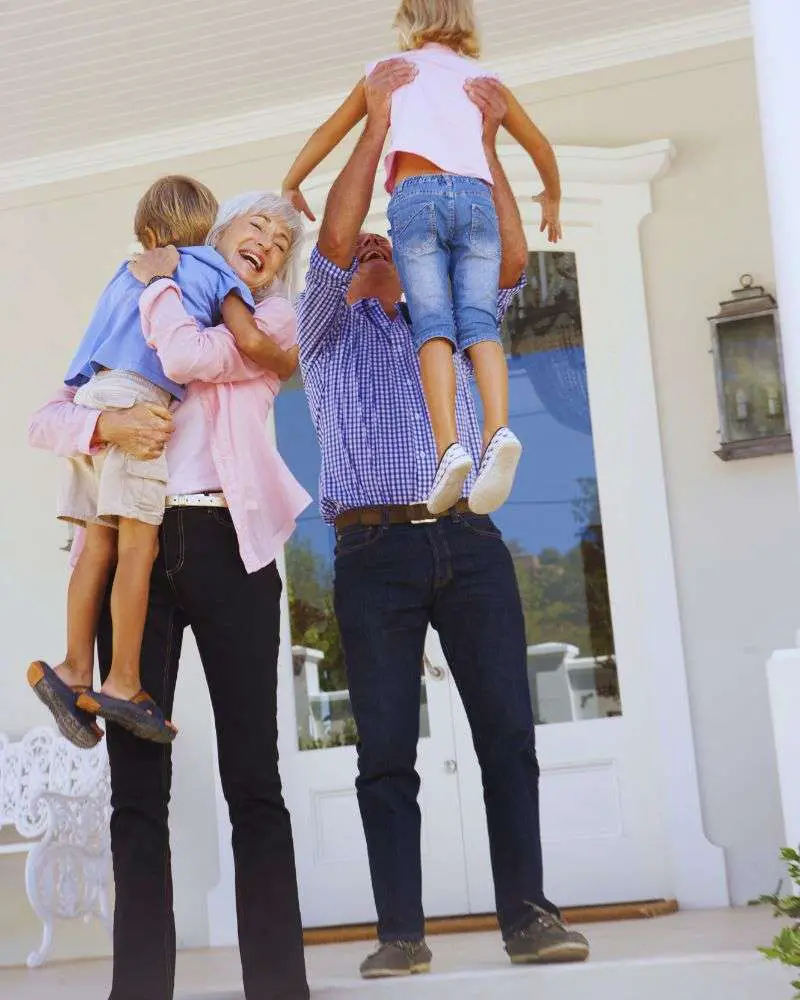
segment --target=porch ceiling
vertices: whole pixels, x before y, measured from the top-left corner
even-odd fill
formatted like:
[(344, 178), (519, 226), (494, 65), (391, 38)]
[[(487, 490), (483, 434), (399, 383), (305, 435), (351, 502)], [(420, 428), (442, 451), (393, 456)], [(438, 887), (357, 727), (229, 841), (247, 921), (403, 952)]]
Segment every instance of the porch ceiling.
[[(79, 149), (287, 105), (295, 105), (351, 87), (365, 61), (393, 49), (391, 23), (397, 0), (142, 0), (5, 0), (0, 15), (0, 121), (4, 123), (0, 165)], [(532, 64), (562, 48), (572, 51), (600, 40), (651, 34), (661, 26), (706, 19), (706, 24), (743, 10), (742, 0), (478, 0), (487, 60), (499, 64), (528, 55)]]

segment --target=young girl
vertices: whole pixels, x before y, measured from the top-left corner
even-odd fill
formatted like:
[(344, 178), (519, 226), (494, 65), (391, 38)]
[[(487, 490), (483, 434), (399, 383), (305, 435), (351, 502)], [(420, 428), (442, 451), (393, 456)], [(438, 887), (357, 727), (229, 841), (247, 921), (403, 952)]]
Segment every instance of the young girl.
[[(395, 91), (392, 98), (390, 147), (386, 160), (386, 190), (392, 194), (388, 210), (395, 262), (404, 288), (428, 408), (440, 461), (427, 504), (433, 515), (447, 511), (459, 498), (473, 462), (456, 437), (454, 348), (466, 352), (473, 365), (484, 411), (484, 450), (478, 475), (469, 497), (469, 508), (483, 515), (499, 508), (509, 496), (523, 446), (508, 427), (508, 374), (496, 314), (501, 252), (499, 228), (491, 191), (492, 179), (483, 145), (481, 113), (464, 92), (470, 78), (489, 75), (476, 62), (479, 46), (472, 0), (403, 0), (395, 18), (404, 58), (418, 71), (413, 82)], [(504, 88), (509, 109), (502, 124), (532, 157), (546, 190), (536, 199), (542, 206), (542, 230), (553, 243), (559, 239), (560, 181), (553, 149), (511, 93)], [(299, 187), (305, 178), (367, 113), (363, 78), (335, 114), (313, 134), (284, 179), (283, 195), (313, 219)]]
[[(139, 663), (152, 566), (157, 552), (159, 526), (163, 518), (167, 479), (166, 458), (138, 461), (113, 446), (87, 458), (68, 459), (60, 492), (58, 517), (86, 527), (84, 545), (69, 583), (67, 655), (56, 670), (37, 660), (28, 669), (28, 682), (53, 714), (62, 734), (78, 746), (93, 747), (103, 735), (91, 716), (97, 715), (120, 724), (141, 738), (169, 743), (177, 733), (150, 696), (140, 688)], [(188, 312), (205, 328), (223, 320), (235, 338), (240, 351), (260, 366), (288, 378), (296, 366), (296, 350), (284, 351), (260, 331), (253, 318), (254, 294), (273, 239), (287, 238), (268, 217), (253, 218), (251, 238), (236, 246), (230, 263), (216, 250), (202, 244), (215, 222), (218, 202), (207, 188), (188, 177), (172, 176), (159, 179), (140, 200), (135, 219), (135, 234), (145, 249), (170, 246), (182, 247), (175, 276)], [(143, 338), (139, 309), (143, 285), (134, 278), (123, 263), (104, 292), (64, 382), (77, 388), (75, 403), (97, 410), (125, 409), (141, 403), (168, 408), (185, 390), (166, 376), (156, 354)], [(94, 644), (103, 599), (114, 565), (116, 569), (111, 596), (113, 651), (109, 676), (99, 691), (91, 691)]]

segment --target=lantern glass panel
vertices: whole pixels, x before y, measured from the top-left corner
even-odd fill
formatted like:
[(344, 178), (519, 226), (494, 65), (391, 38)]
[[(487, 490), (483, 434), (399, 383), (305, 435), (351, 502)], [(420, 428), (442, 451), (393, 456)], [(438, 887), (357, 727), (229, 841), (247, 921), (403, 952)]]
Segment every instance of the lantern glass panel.
[(725, 421), (724, 436), (726, 441), (741, 441), (774, 436), (788, 433), (782, 384), (780, 356), (773, 316), (763, 315), (722, 322), (717, 325), (722, 400)]

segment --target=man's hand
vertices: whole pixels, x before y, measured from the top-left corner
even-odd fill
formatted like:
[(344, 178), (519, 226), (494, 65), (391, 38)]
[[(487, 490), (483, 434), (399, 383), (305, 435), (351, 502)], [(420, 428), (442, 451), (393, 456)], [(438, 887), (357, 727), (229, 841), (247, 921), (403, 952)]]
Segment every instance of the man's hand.
[(115, 445), (134, 458), (140, 460), (152, 460), (161, 455), (173, 431), (173, 423), (171, 413), (165, 408), (154, 404), (140, 403), (129, 409), (103, 411), (99, 417), (92, 442), (92, 446)]
[(299, 188), (284, 188), (282, 191), (282, 196), (291, 203), (296, 210), (307, 217), (312, 222), (316, 221), (316, 217), (310, 208), (304, 196)]
[(128, 264), (128, 269), (133, 276), (144, 285), (156, 277), (171, 277), (177, 268), (180, 257), (174, 245), (145, 251), (137, 256)]
[(541, 206), (542, 217), (540, 227), (540, 232), (547, 232), (548, 242), (555, 244), (562, 238), (562, 230), (560, 222), (560, 198), (555, 198), (544, 191), (532, 199)]
[(378, 64), (364, 82), (368, 124), (374, 125), (388, 131), (391, 109), (391, 97), (395, 90), (412, 82), (419, 72), (413, 64), (403, 58), (393, 58)]
[(503, 86), (498, 80), (488, 77), (481, 77), (467, 81), (463, 88), (469, 98), (479, 109), (483, 117), (483, 145), (494, 152), (497, 133), (500, 126), (508, 111), (508, 104)]

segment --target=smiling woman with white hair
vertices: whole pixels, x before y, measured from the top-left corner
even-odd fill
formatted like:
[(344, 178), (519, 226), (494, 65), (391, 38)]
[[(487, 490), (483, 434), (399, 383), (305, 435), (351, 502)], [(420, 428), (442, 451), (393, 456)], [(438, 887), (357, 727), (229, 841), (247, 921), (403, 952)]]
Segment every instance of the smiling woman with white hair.
[[(75, 405), (68, 387), (34, 416), (29, 435), (32, 444), (64, 455), (89, 454), (112, 443), (137, 459), (155, 458), (166, 447), (169, 470), (168, 497), (151, 584), (141, 661), (142, 683), (171, 717), (183, 632), (189, 625), (197, 642), (214, 711), (221, 781), (232, 821), (240, 950), (246, 1000), (308, 1000), (290, 819), (282, 798), (277, 749), (277, 671), (282, 583), (274, 560), (310, 499), (288, 470), (267, 431), (267, 418), (280, 385), (278, 377), (247, 359), (258, 353), (259, 343), (249, 343), (245, 358), (225, 326), (202, 330), (184, 308), (180, 291), (172, 278), (178, 253), (170, 247), (144, 252), (130, 266), (144, 286), (140, 306), (144, 336), (156, 350), (167, 377), (189, 388), (175, 413), (149, 406), (99, 413)], [(168, 822), (172, 748), (140, 740), (118, 726), (107, 724), (107, 739), (112, 781), (112, 847), (116, 890), (112, 1000), (173, 1000), (175, 943)], [(290, 351), (296, 339), (295, 315), (290, 299), (302, 231), (300, 216), (288, 202), (268, 192), (251, 192), (224, 203), (208, 239), (249, 288), (257, 304), (255, 318), (262, 339)], [(111, 658), (111, 622), (106, 612), (97, 637), (101, 674), (106, 674)]]

